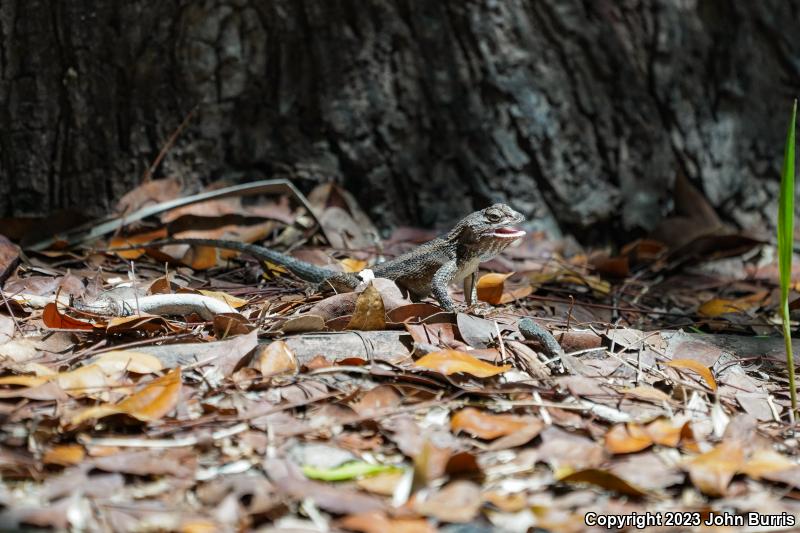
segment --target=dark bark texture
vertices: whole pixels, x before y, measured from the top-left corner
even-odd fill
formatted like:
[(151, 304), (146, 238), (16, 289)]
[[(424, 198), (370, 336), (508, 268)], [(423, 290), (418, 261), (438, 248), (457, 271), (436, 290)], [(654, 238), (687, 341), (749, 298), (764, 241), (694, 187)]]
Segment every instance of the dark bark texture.
[(773, 215), (786, 120), (800, 81), (800, 2), (793, 0), (240, 0), (192, 1), (0, 0), (0, 215), (21, 217), (76, 205), (98, 215), (109, 211), (115, 200), (136, 185), (173, 130), (196, 105), (197, 112), (156, 173), (200, 183), (227, 176), (252, 179), (290, 169), (301, 189), (332, 177), (351, 190), (381, 226), (403, 223), (444, 225), (468, 211), (494, 201), (505, 201), (536, 219), (538, 226), (588, 239), (595, 232), (614, 232), (621, 237), (652, 228), (671, 208), (671, 186), (678, 171), (684, 172), (704, 193), (723, 218), (742, 227), (769, 227)]

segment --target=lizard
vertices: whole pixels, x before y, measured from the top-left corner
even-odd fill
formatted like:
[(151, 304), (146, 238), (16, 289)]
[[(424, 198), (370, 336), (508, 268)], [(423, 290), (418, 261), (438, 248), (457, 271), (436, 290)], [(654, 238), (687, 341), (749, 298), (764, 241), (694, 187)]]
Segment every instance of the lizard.
[[(476, 278), (479, 264), (495, 257), (513, 242), (524, 236), (525, 232), (514, 226), (526, 220), (524, 216), (503, 203), (499, 203), (472, 213), (461, 220), (447, 233), (395, 258), (372, 267), (373, 276), (392, 280), (416, 300), (431, 294), (446, 311), (453, 311), (458, 308), (446, 290), (451, 282), (463, 281), (466, 304), (471, 306), (476, 300)], [(338, 272), (309, 263), (258, 245), (226, 240), (194, 238), (176, 238), (159, 240), (125, 250), (177, 244), (204, 246), (234, 250), (251, 256), (261, 261), (282, 266), (303, 280), (322, 286), (327, 285), (340, 292), (353, 291), (363, 280), (358, 274)], [(123, 249), (117, 248), (108, 251), (119, 251)]]

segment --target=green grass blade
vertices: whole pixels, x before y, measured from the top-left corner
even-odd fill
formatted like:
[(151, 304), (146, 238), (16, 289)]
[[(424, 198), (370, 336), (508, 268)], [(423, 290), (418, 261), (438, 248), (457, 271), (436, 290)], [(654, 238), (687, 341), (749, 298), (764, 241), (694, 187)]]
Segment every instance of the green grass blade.
[(792, 415), (797, 409), (797, 405), (794, 367), (789, 319), (788, 299), (791, 282), (792, 260), (794, 233), (794, 192), (795, 170), (795, 150), (796, 140), (795, 129), (797, 110), (797, 101), (795, 99), (787, 135), (785, 148), (779, 200), (778, 221), (778, 248), (781, 296), (781, 314), (786, 353), (792, 409)]

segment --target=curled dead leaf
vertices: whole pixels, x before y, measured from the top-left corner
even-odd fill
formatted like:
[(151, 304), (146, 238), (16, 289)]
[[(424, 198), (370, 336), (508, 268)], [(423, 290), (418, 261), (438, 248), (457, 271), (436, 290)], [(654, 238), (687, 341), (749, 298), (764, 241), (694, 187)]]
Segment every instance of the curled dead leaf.
[(510, 415), (501, 415), (484, 412), (474, 408), (469, 407), (461, 410), (452, 417), (450, 424), (453, 431), (465, 431), (479, 438), (490, 440), (516, 432), (523, 430), (530, 422), (524, 418)]
[(180, 396), (181, 384), (181, 368), (175, 368), (167, 374), (146, 384), (139, 390), (117, 404), (103, 404), (85, 409), (77, 413), (69, 420), (68, 425), (75, 426), (88, 419), (99, 418), (115, 414), (124, 414), (145, 422), (158, 420), (174, 409)]
[(483, 378), (497, 375), (505, 372), (511, 369), (511, 365), (496, 366), (478, 359), (466, 353), (455, 350), (444, 350), (428, 354), (416, 361), (415, 366), (435, 371), (445, 375), (450, 375), (456, 373), (464, 373)]
[(657, 419), (645, 426), (633, 423), (623, 424), (617, 424), (608, 431), (605, 437), (605, 448), (614, 454), (622, 454), (638, 452), (654, 444), (674, 448), (680, 445), (691, 450), (696, 446), (690, 424), (689, 422), (675, 424), (674, 422), (668, 419)]
[(266, 378), (284, 374), (295, 374), (298, 370), (298, 363), (295, 354), (283, 340), (276, 340), (265, 346), (260, 346), (257, 357), (257, 366), (263, 377)]
[[(109, 248), (123, 248), (138, 245), (145, 245), (149, 242), (167, 237), (167, 228), (162, 228), (153, 231), (126, 236), (118, 236), (112, 237), (109, 241)], [(143, 248), (113, 252), (118, 256), (124, 259), (131, 260), (139, 259), (146, 251), (146, 246), (141, 247)]]
[(608, 431), (605, 436), (605, 447), (611, 452), (616, 454), (631, 453), (643, 450), (653, 444), (653, 441), (644, 428), (638, 424), (630, 423), (628, 424), (617, 424)]
[(378, 511), (373, 511), (364, 513), (352, 514), (337, 521), (338, 525), (345, 529), (362, 533), (436, 533), (437, 529), (430, 524), (425, 519), (419, 518), (388, 518), (385, 513)]
[(424, 515), (434, 517), (442, 521), (457, 523), (468, 523), (476, 517), (482, 504), (481, 492), (479, 486), (469, 481), (459, 480), (450, 483), (435, 493), (424, 502), (419, 502), (416, 506), (416, 510)]
[(478, 279), (476, 286), (478, 299), (494, 305), (500, 304), (503, 294), (505, 280), (514, 273), (500, 274), (502, 273), (490, 273), (482, 276)]
[(698, 309), (698, 315), (714, 318), (726, 314), (743, 312), (758, 307), (769, 295), (769, 291), (765, 290), (761, 290), (749, 295), (735, 299), (714, 298), (702, 304)]
[(231, 306), (233, 308), (237, 309), (247, 304), (247, 300), (230, 295), (219, 291), (215, 291), (205, 290), (200, 289), (199, 292), (204, 295), (209, 296), (224, 302)]
[(87, 322), (75, 319), (63, 314), (59, 311), (56, 303), (49, 303), (44, 307), (42, 318), (46, 327), (56, 329), (67, 329), (84, 330), (89, 331), (94, 329), (93, 325)]
[(693, 484), (705, 494), (716, 497), (725, 495), (729, 484), (733, 477), (744, 465), (745, 455), (742, 448), (738, 442), (724, 442), (707, 452), (696, 456), (687, 462), (686, 466)]
[(570, 473), (559, 478), (560, 481), (570, 483), (587, 483), (612, 491), (630, 496), (639, 497), (644, 496), (647, 492), (613, 473), (602, 469), (591, 468)]
[(42, 458), (42, 462), (46, 464), (55, 464), (63, 466), (68, 466), (78, 464), (85, 458), (85, 451), (83, 446), (76, 444), (68, 444), (64, 445), (56, 445), (45, 452)]
[(697, 361), (692, 359), (674, 359), (666, 363), (666, 365), (674, 368), (690, 370), (699, 375), (706, 383), (712, 391), (717, 391), (717, 384), (710, 369)]
[(355, 311), (345, 329), (352, 330), (370, 331), (383, 330), (386, 326), (386, 318), (384, 304), (380, 292), (374, 287), (372, 281), (366, 288), (357, 298)]
[(741, 468), (741, 472), (754, 479), (774, 479), (775, 474), (791, 471), (796, 472), (800, 470), (800, 466), (787, 457), (771, 449), (758, 449), (749, 457), (745, 465)]
[(367, 261), (350, 258), (346, 258), (339, 261), (345, 272), (353, 273), (357, 273), (363, 271), (367, 266)]
[(146, 374), (158, 372), (162, 370), (163, 366), (160, 360), (154, 356), (150, 354), (128, 350), (116, 350), (105, 353), (99, 356), (92, 364), (99, 366), (108, 374), (120, 371), (127, 371), (139, 374)]

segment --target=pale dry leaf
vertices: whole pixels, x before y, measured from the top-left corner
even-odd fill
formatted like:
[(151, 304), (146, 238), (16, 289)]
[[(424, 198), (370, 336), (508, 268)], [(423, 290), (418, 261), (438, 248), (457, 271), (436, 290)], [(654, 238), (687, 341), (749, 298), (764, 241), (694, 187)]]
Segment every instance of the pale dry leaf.
[(294, 374), (298, 372), (298, 364), (297, 359), (294, 353), (284, 341), (280, 340), (276, 340), (265, 346), (259, 347), (257, 358), (257, 367), (264, 378), (287, 374)]
[(380, 293), (371, 282), (362, 293), (357, 297), (355, 310), (349, 323), (347, 324), (346, 329), (368, 331), (382, 330), (386, 328), (386, 318), (384, 304)]

